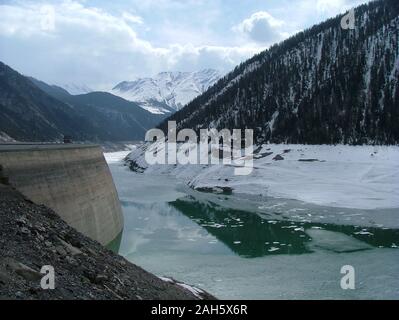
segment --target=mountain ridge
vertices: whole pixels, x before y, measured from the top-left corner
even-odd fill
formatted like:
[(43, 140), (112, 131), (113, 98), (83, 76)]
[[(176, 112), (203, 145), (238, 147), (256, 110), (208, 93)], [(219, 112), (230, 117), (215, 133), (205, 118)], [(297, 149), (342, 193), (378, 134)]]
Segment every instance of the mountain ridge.
[(57, 83), (53, 85), (55, 85), (62, 88), (72, 95), (77, 95), (89, 93), (95, 91), (95, 90), (84, 84), (67, 83), (61, 84), (62, 83)]
[(95, 142), (143, 140), (146, 131), (159, 123), (163, 119), (144, 110), (136, 104), (125, 100), (109, 93), (99, 92), (94, 92), (82, 95), (71, 95), (64, 89), (58, 86), (47, 84), (39, 80), (23, 76), (5, 64), (0, 61), (0, 124), (2, 140), (33, 141), (61, 141), (65, 135), (71, 136), (75, 141), (86, 141)]
[(162, 72), (153, 77), (138, 78), (132, 81), (123, 81), (116, 85), (110, 92), (127, 100), (136, 102), (143, 108), (151, 112), (163, 114), (172, 113), (180, 109), (185, 105), (207, 89), (217, 81), (221, 76), (218, 70), (211, 69), (206, 69), (196, 72)]
[[(191, 128), (198, 130), (202, 128), (245, 128), (254, 129), (255, 140), (260, 143), (269, 142), (282, 143), (331, 144), (341, 143), (348, 144), (399, 144), (399, 130), (395, 124), (399, 122), (399, 67), (399, 2), (392, 0), (380, 0), (355, 8), (356, 17), (355, 30), (343, 30), (340, 24), (342, 15), (335, 17), (302, 32), (256, 55), (238, 66), (230, 73), (168, 119), (177, 121), (178, 129)], [(168, 122), (164, 121), (159, 127), (165, 130)]]

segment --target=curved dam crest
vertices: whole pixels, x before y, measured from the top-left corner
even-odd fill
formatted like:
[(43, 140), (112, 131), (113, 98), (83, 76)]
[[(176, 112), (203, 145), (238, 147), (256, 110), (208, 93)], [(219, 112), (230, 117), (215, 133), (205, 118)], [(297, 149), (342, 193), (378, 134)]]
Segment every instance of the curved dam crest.
[(123, 230), (123, 216), (117, 192), (108, 166), (103, 155), (102, 149), (96, 145), (38, 145), (18, 144), (16, 145), (0, 145), (0, 163), (1, 167), (0, 176), (11, 185), (35, 203), (45, 205), (54, 210), (67, 223), (83, 234), (105, 245), (110, 244)]

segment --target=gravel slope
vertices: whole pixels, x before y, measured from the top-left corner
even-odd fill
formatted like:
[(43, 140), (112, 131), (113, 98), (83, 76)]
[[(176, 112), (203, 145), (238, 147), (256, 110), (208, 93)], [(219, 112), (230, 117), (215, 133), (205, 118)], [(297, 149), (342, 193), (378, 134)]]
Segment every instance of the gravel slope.
[[(89, 239), (70, 227), (51, 210), (44, 206), (37, 205), (26, 199), (18, 192), (6, 185), (0, 184), (0, 299), (151, 299), (212, 299), (211, 295), (198, 291), (185, 289), (173, 282), (164, 281), (106, 249), (96, 242)], [(43, 290), (40, 286), (41, 275), (40, 270), (43, 265), (52, 265), (55, 269), (55, 290)]]

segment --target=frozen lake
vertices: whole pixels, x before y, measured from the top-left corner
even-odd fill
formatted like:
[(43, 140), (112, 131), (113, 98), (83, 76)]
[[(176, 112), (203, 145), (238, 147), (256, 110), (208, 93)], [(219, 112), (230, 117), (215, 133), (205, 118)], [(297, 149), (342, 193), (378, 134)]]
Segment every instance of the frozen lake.
[[(399, 230), (394, 227), (397, 223), (397, 209), (364, 210), (339, 208), (313, 205), (294, 200), (208, 194), (191, 190), (171, 176), (133, 173), (119, 161), (126, 153), (106, 154), (122, 204), (125, 218), (125, 226), (119, 253), (136, 264), (160, 276), (170, 277), (204, 289), (222, 299), (399, 299)], [(343, 275), (339, 272), (344, 265), (352, 265), (355, 269), (356, 290), (342, 290), (340, 284)]]

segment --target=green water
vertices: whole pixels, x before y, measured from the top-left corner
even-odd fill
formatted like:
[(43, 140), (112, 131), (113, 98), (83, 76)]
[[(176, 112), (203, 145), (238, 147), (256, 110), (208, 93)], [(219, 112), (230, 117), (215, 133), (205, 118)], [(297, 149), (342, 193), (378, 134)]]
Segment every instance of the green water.
[[(121, 239), (119, 253), (134, 263), (159, 276), (171, 277), (202, 288), (223, 299), (399, 299), (399, 230), (385, 225), (396, 214), (396, 210), (367, 211), (319, 207), (284, 199), (246, 199), (229, 196), (200, 193), (190, 190), (171, 177), (134, 174), (119, 164), (110, 164), (111, 169), (121, 201), (126, 224)], [(340, 268), (348, 264), (354, 266), (356, 273), (356, 290), (342, 290), (340, 286)]]
[(123, 233), (123, 229), (117, 236), (117, 237), (108, 244), (105, 247), (110, 250), (116, 253), (118, 253), (119, 252), (122, 239)]
[(399, 244), (399, 229), (385, 229), (369, 227), (363, 227), (347, 225), (338, 225), (323, 223), (316, 223), (270, 220), (263, 219), (256, 214), (240, 210), (222, 208), (212, 203), (201, 203), (190, 197), (174, 201), (169, 204), (205, 229), (226, 245), (236, 254), (243, 257), (250, 258), (260, 257), (273, 254), (301, 254), (313, 252), (309, 248), (309, 242), (313, 239), (304, 231), (308, 229), (320, 229), (342, 233), (378, 248), (390, 248), (394, 245)]

